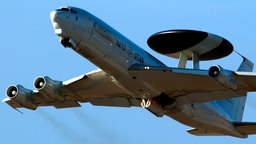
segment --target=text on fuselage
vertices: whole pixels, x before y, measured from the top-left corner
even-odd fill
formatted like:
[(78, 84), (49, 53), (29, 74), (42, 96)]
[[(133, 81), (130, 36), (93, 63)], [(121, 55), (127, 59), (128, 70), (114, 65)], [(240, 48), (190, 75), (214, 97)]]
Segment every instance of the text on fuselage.
[(117, 40), (116, 41), (116, 46), (122, 50), (124, 52), (125, 52), (128, 57), (132, 57), (139, 62), (143, 64), (144, 62), (144, 58), (138, 53), (134, 51), (130, 48), (128, 47), (123, 43)]

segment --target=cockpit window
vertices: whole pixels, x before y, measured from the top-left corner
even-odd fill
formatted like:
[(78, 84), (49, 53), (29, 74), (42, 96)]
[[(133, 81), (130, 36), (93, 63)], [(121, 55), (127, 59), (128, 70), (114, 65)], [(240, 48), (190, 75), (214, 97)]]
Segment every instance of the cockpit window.
[(62, 8), (55, 10), (58, 11), (68, 11), (74, 14), (77, 14), (77, 11), (71, 8), (65, 7), (60, 7)]
[(63, 7), (59, 10), (62, 11), (69, 11), (70, 9), (66, 7)]
[(77, 14), (77, 11), (76, 10), (70, 9), (71, 13)]

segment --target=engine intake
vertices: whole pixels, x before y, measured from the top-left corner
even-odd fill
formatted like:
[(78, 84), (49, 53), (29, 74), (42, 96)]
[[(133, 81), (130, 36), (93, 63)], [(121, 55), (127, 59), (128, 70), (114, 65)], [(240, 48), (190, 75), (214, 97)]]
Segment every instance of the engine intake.
[(34, 82), (34, 86), (40, 93), (46, 97), (52, 99), (50, 100), (64, 101), (64, 97), (59, 94), (58, 89), (61, 87), (62, 83), (63, 82), (53, 80), (47, 76), (45, 77), (40, 77), (36, 78)]
[(208, 73), (211, 78), (215, 78), (219, 76), (221, 70), (220, 67), (215, 65), (215, 66), (210, 67), (209, 72)]
[(10, 86), (7, 90), (6, 92), (8, 97), (12, 99), (13, 98), (15, 98), (18, 94), (18, 90), (17, 86)]
[(228, 88), (232, 89), (233, 90), (237, 90), (238, 88), (238, 87), (235, 80), (233, 76), (234, 76), (234, 72), (229, 70), (224, 69), (221, 67), (217, 65), (215, 65), (211, 67), (210, 68), (208, 72), (209, 77), (210, 77), (214, 79), (219, 83), (223, 85)]
[(20, 85), (14, 86), (16, 85), (13, 85), (8, 87), (6, 93), (9, 98), (17, 103), (22, 106), (29, 109), (35, 110), (37, 107), (37, 105), (32, 102), (31, 101), (30, 97), (33, 92), (32, 90), (29, 90)]

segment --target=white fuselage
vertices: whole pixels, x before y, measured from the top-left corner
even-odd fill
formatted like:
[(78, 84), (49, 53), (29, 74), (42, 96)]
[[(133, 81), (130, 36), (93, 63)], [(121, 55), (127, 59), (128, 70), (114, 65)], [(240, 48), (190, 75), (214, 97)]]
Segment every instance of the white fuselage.
[[(164, 64), (149, 54), (141, 48), (126, 38), (101, 20), (89, 13), (83, 10), (76, 8), (65, 7), (52, 12), (51, 14), (51, 18), (55, 31), (55, 33), (63, 39), (68, 39), (71, 44), (73, 49), (78, 53), (96, 65), (104, 71), (109, 74), (110, 77), (116, 80), (116, 84), (121, 86), (125, 92), (127, 92), (132, 98), (143, 99), (149, 99), (161, 95), (162, 92), (148, 84), (133, 77), (128, 71), (129, 67), (136, 64), (146, 66), (151, 66), (166, 67)], [(212, 131), (239, 137), (244, 137), (239, 133), (238, 133), (230, 122), (233, 121), (225, 111), (215, 102), (210, 102), (208, 103), (200, 103), (175, 107), (170, 107), (163, 110), (164, 114), (184, 124), (200, 129)]]

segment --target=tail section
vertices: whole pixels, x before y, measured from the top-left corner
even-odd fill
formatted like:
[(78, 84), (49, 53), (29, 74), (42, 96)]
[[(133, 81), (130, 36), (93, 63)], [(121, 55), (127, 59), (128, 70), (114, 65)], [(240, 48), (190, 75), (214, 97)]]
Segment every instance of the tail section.
[(248, 72), (252, 72), (253, 70), (254, 65), (251, 61), (244, 57), (243, 56), (243, 61), (237, 71)]
[[(246, 96), (242, 96), (244, 97), (233, 98), (217, 101), (217, 103), (227, 111), (234, 120), (235, 121), (239, 122), (242, 121), (242, 120), (244, 109), (245, 104), (246, 100)], [(247, 58), (243, 57), (243, 61), (237, 71), (250, 72), (252, 72), (254, 64), (250, 61)]]

